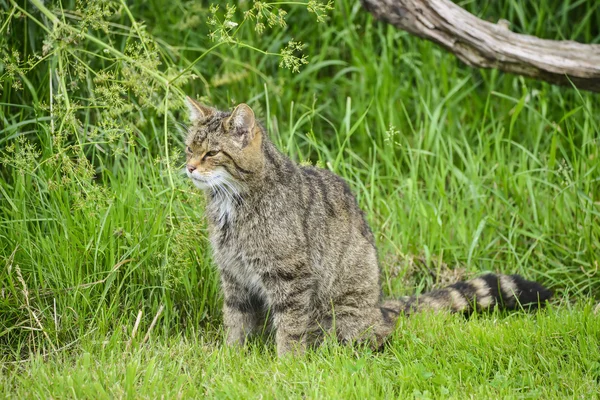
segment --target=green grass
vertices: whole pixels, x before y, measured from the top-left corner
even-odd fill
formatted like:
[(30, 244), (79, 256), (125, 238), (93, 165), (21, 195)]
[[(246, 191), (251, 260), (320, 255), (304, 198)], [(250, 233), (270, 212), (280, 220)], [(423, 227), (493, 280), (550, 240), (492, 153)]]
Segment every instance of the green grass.
[[(337, 1), (328, 21), (319, 24), (304, 6), (286, 5), (288, 28), (275, 27), (258, 36), (251, 21), (240, 24), (232, 45), (209, 41), (208, 6), (192, 0), (110, 2), (119, 13), (102, 17), (91, 7), (78, 11), (74, 2), (0, 2), (0, 340), (0, 392), (7, 397), (185, 397), (207, 395), (218, 397), (312, 397), (594, 398), (600, 387), (600, 321), (592, 310), (600, 292), (600, 101), (598, 95), (490, 71), (471, 70), (435, 45), (373, 21), (356, 2)], [(298, 359), (276, 360), (272, 343), (259, 341), (243, 352), (222, 347), (219, 287), (206, 236), (202, 197), (181, 174), (185, 111), (183, 93), (194, 95), (222, 109), (244, 100), (254, 108), (280, 148), (296, 160), (328, 167), (349, 181), (376, 234), (383, 271), (382, 281), (385, 295), (394, 296), (426, 290), (449, 280), (488, 271), (518, 273), (546, 284), (556, 292), (556, 302), (540, 314), (491, 314), (468, 319), (456, 316), (428, 315), (401, 322), (387, 349), (377, 354), (330, 343)], [(476, 2), (461, 2), (468, 10), (490, 20), (510, 19), (514, 30), (553, 39), (571, 39), (600, 44), (598, 3), (594, 1), (542, 1), (530, 6), (507, 0), (483, 7)], [(302, 41), (310, 62), (295, 73), (278, 67), (281, 50), (291, 38)]]
[(577, 398), (588, 399), (597, 398), (600, 378), (600, 321), (589, 306), (579, 303), (574, 309), (550, 310), (535, 316), (523, 314), (466, 320), (457, 315), (422, 315), (410, 320), (401, 320), (391, 344), (382, 353), (373, 353), (367, 349), (344, 347), (329, 343), (304, 356), (278, 360), (272, 345), (257, 341), (242, 351), (222, 347), (220, 341), (211, 337), (174, 335), (127, 348), (127, 336), (117, 332), (104, 340), (81, 340), (78, 353), (63, 352), (47, 361), (39, 357), (13, 368), (18, 372), (8, 377), (5, 383), (18, 398), (123, 398), (197, 398), (205, 396), (224, 398), (423, 398)]

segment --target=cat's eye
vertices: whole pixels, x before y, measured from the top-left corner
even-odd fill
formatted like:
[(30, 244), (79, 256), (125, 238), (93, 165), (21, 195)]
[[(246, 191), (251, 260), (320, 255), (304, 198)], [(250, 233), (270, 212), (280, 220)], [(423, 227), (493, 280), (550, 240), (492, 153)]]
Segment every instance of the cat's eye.
[(188, 146), (187, 145), (186, 150), (188, 153), (192, 153), (192, 150), (190, 146)]
[(205, 153), (204, 159), (211, 157), (213, 157), (219, 153), (221, 151), (217, 150), (213, 150), (215, 151), (209, 151)]

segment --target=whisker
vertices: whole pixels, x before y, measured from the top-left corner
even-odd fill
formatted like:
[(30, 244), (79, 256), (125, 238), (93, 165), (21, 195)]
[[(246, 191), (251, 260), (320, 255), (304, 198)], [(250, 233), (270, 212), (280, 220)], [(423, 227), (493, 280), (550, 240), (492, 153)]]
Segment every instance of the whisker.
[[(226, 179), (222, 182), (228, 189), (231, 194), (238, 204), (243, 204), (244, 200), (243, 196), (240, 192), (240, 186), (242, 186), (238, 182), (230, 180), (231, 179)], [(243, 186), (242, 188), (243, 191)]]
[(233, 177), (225, 170), (222, 167), (217, 169), (210, 174), (203, 177), (202, 181), (206, 189), (210, 191), (211, 195), (210, 202), (210, 206), (215, 214), (215, 218), (219, 224), (224, 224), (228, 219), (235, 218), (236, 212), (236, 208), (245, 203), (242, 194), (246, 188), (246, 184)]
[(239, 198), (241, 197), (239, 192), (235, 184), (228, 179), (225, 179), (222, 181), (224, 188), (225, 186), (230, 193), (231, 194), (237, 198)]
[(174, 121), (176, 125), (177, 124), (178, 125), (186, 131), (190, 130), (189, 129), (188, 125), (182, 122), (178, 121)]

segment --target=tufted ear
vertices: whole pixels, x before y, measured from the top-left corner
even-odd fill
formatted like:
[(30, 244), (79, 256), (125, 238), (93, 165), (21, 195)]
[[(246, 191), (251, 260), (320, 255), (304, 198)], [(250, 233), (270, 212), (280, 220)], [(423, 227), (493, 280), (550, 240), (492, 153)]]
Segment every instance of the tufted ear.
[(189, 117), (192, 122), (195, 122), (206, 118), (215, 113), (215, 109), (205, 106), (188, 96), (186, 96), (186, 103), (190, 112)]
[(243, 103), (237, 106), (232, 113), (228, 121), (228, 125), (230, 129), (235, 129), (250, 130), (254, 127), (255, 119), (254, 112), (247, 104)]
[(229, 118), (227, 119), (226, 124), (227, 131), (242, 142), (244, 146), (254, 138), (255, 116), (253, 110), (246, 104), (242, 103), (236, 107)]

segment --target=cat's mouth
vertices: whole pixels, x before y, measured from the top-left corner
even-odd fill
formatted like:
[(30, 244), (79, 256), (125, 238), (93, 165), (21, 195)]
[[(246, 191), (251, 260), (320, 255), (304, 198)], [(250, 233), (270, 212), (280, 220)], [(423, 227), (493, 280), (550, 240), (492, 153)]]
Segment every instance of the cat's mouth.
[(219, 177), (213, 174), (209, 175), (201, 175), (195, 171), (194, 172), (190, 172), (186, 170), (186, 174), (192, 181), (195, 186), (200, 189), (203, 190), (209, 189), (218, 184), (219, 184)]
[(198, 185), (199, 184), (204, 185), (208, 185), (214, 181), (215, 180), (211, 177), (205, 176), (190, 176), (194, 184)]
[(193, 177), (190, 173), (189, 176), (190, 180), (191, 178), (193, 185), (202, 190), (210, 189), (212, 185), (210, 184), (210, 180), (211, 179), (194, 176)]
[(209, 179), (201, 177), (193, 176), (189, 176), (192, 180), (204, 183), (206, 183)]
[(184, 169), (185, 174), (191, 179), (194, 181), (205, 183), (209, 180), (210, 180), (210, 177), (206, 177), (202, 176), (197, 173), (191, 172), (186, 169)]
[(237, 195), (240, 191), (240, 187), (237, 182), (233, 180), (227, 172), (222, 167), (218, 167), (217, 170), (210, 171), (209, 173), (203, 175), (196, 171), (191, 172), (186, 169), (186, 173), (196, 187), (203, 190), (210, 189), (230, 193)]

